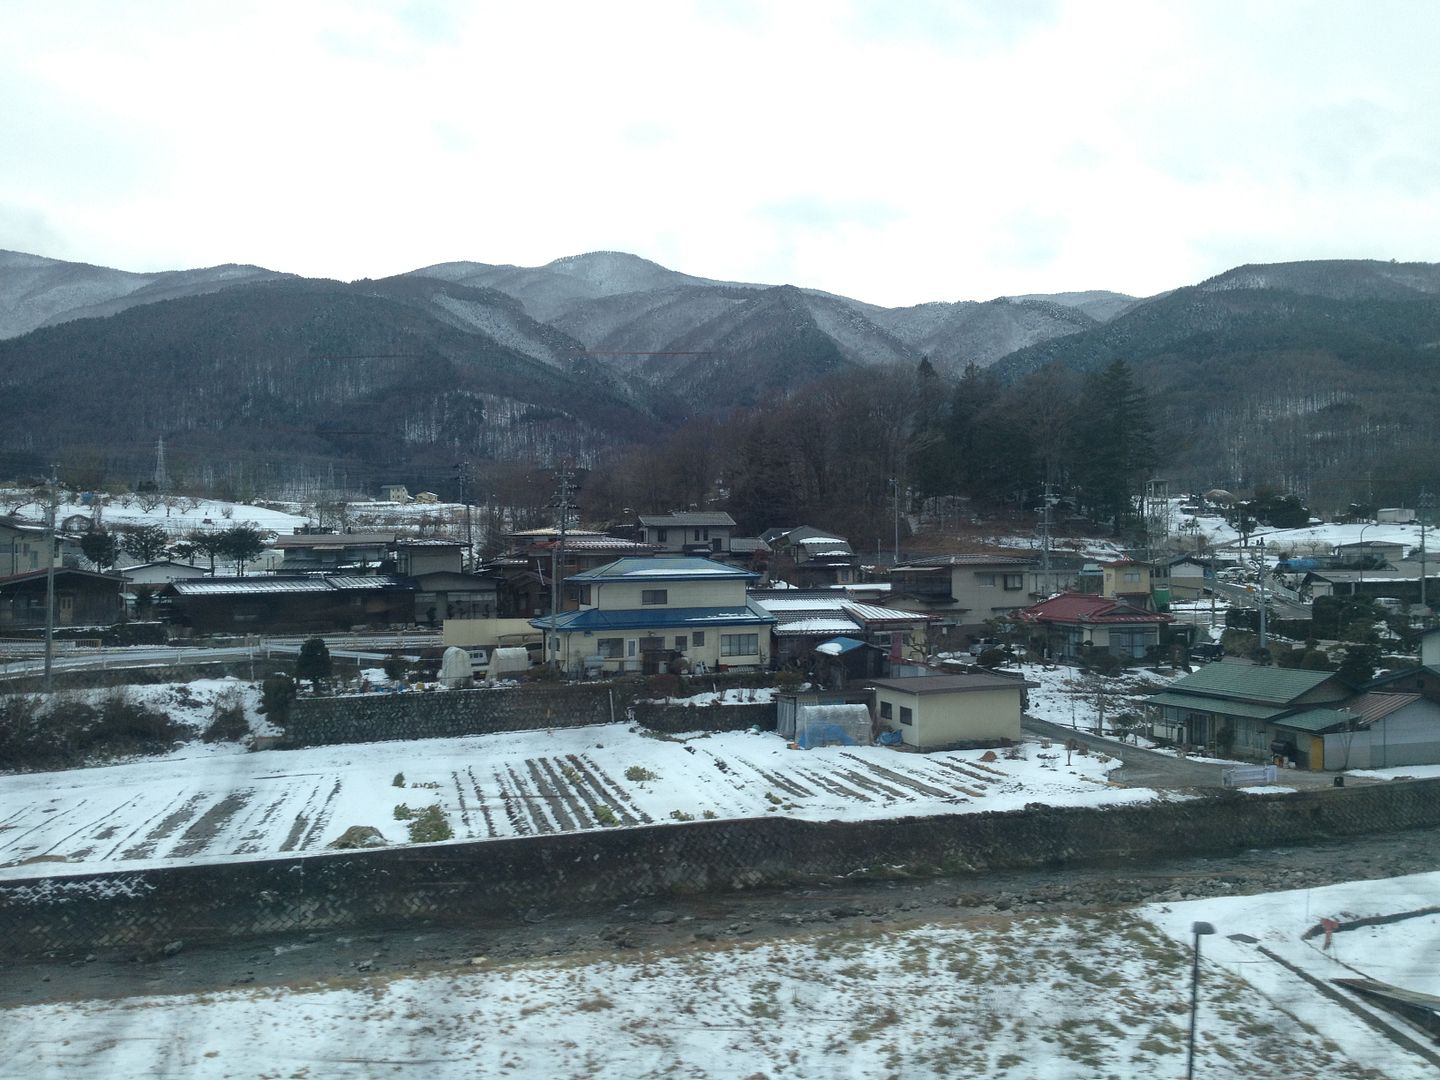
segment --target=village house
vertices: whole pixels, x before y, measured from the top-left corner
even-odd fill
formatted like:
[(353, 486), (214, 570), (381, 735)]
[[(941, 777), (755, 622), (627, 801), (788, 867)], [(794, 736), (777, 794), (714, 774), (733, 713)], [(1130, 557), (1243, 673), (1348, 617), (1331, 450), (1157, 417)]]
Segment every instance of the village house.
[(663, 553), (726, 557), (731, 554), (730, 540), (736, 523), (727, 512), (671, 512), (664, 515), (642, 515), (639, 519), (643, 542)]
[(1401, 542), (1371, 539), (1337, 543), (1334, 547), (1334, 554), (1349, 563), (1354, 563), (1357, 567), (1390, 565), (1404, 558), (1406, 548), (1405, 544)]
[(1311, 736), (1310, 769), (1338, 770), (1440, 764), (1440, 704), (1417, 693), (1370, 691), (1342, 702), (1336, 710), (1316, 710), (1277, 722), (1280, 727)]
[(1334, 712), (1354, 692), (1333, 672), (1290, 669), (1236, 662), (1211, 663), (1176, 681), (1146, 700), (1153, 737), (1178, 744), (1209, 748), (1226, 755), (1253, 760), (1280, 758), (1293, 761), (1301, 768), (1323, 768), (1324, 751), (1323, 730), (1348, 720)]
[(368, 572), (376, 570), (394, 557), (394, 550), (399, 534), (393, 531), (376, 532), (317, 533), (309, 532), (280, 536), (270, 545), (284, 555), (278, 571), (285, 574), (306, 573)]
[(880, 728), (899, 733), (906, 746), (925, 751), (962, 747), (997, 746), (1019, 741), (1026, 689), (1039, 685), (1021, 678), (988, 672), (973, 673), (924, 675), (895, 679), (876, 679), (869, 682), (875, 693), (875, 718)]
[(676, 556), (622, 558), (570, 578), (567, 584), (579, 590), (579, 609), (532, 619), (531, 625), (547, 634), (547, 654), (568, 674), (634, 672), (652, 673), (667, 670), (678, 661), (692, 670), (765, 669), (770, 663), (770, 628), (775, 618), (746, 598), (746, 587), (758, 575), (708, 558)]
[(938, 616), (944, 627), (981, 637), (986, 621), (1013, 615), (1034, 601), (1040, 587), (1036, 560), (1023, 556), (988, 554), (954, 554), (917, 559), (891, 568), (891, 603), (906, 603)]
[[(120, 620), (124, 609), (121, 591), (125, 580), (118, 575), (98, 573), (66, 567), (54, 569), (54, 626), (108, 626)], [(47, 570), (41, 569), (0, 577), (0, 630), (45, 627), (47, 619)]]
[(122, 568), (117, 571), (125, 580), (129, 586), (161, 586), (176, 580), (189, 579), (210, 576), (207, 568), (171, 560), (161, 560)]
[(1101, 563), (1102, 577), (1101, 596), (1109, 599), (1122, 600), (1140, 609), (1153, 610), (1151, 570), (1147, 564), (1131, 559), (1123, 559)]
[[(548, 613), (552, 602), (552, 579), (557, 576), (563, 584), (576, 575), (628, 556), (647, 556), (657, 553), (657, 547), (636, 540), (613, 537), (601, 532), (586, 530), (566, 530), (562, 547), (560, 530), (554, 526), (508, 533), (505, 553), (487, 561), (481, 568), (483, 573), (497, 583), (496, 614), (503, 618), (532, 618)], [(574, 590), (566, 587), (560, 598), (561, 610), (574, 609)]]
[(1173, 600), (1200, 600), (1214, 587), (1215, 581), (1213, 564), (1209, 561), (1191, 554), (1185, 554), (1170, 559), (1162, 563), (1152, 583), (1156, 588), (1165, 587)]
[(818, 588), (833, 585), (847, 585), (856, 580), (859, 560), (848, 541), (828, 531), (806, 526), (784, 530), (771, 530), (760, 537), (775, 555), (782, 556), (781, 560), (771, 559), (772, 568), (778, 562), (785, 567), (783, 575), (786, 580), (802, 589)]
[[(1422, 568), (1420, 562), (1405, 560), (1391, 568), (1358, 570), (1320, 569), (1305, 573), (1301, 587), (1312, 599), (1324, 596), (1353, 596), (1392, 597), (1413, 605), (1420, 604)], [(1440, 559), (1427, 562), (1424, 575), (1426, 601), (1440, 604)]]
[[(810, 666), (815, 652), (833, 656), (847, 655), (846, 671), (851, 675), (878, 675), (884, 658), (922, 662), (927, 652), (927, 629), (940, 621), (930, 613), (902, 610), (854, 601), (841, 589), (750, 590), (750, 599), (775, 618), (773, 660), (775, 666)], [(821, 647), (838, 641), (834, 648), (824, 652)], [(859, 644), (870, 648), (857, 651)]]
[(414, 580), (388, 575), (317, 575), (240, 577), (173, 581), (159, 593), (159, 603), (169, 621), (196, 634), (317, 633), (413, 624), (415, 613)]
[(1038, 631), (1044, 649), (1054, 660), (1079, 661), (1089, 649), (1105, 651), (1128, 663), (1146, 658), (1150, 650), (1160, 645), (1160, 631), (1174, 620), (1170, 615), (1146, 610), (1124, 600), (1082, 593), (1062, 593), (1017, 612), (1015, 620)]
[(1440, 628), (1433, 628), (1422, 633), (1420, 641), (1420, 664), (1416, 667), (1402, 668), (1379, 675), (1367, 686), (1367, 690), (1379, 690), (1391, 692), (1415, 693), (1430, 701), (1440, 704)]
[[(7, 516), (0, 518), (0, 578), (12, 576), (45, 567), (46, 530), (44, 526)], [(52, 559), (53, 566), (63, 565), (58, 555)]]

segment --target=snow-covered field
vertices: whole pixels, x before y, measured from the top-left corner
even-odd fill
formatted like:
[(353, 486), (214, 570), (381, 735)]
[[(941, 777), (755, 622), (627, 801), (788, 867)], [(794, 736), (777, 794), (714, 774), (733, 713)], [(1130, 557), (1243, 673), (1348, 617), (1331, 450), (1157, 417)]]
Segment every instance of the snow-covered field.
[(879, 747), (789, 750), (776, 735), (737, 733), (658, 737), (619, 725), (225, 755), (204, 753), (107, 767), (0, 777), (0, 877), (33, 876), (39, 858), (47, 875), (223, 858), (263, 857), (322, 848), (352, 825), (373, 825), (392, 843), (407, 841), (406, 825), (393, 815), (397, 805), (441, 807), (458, 841), (716, 817), (737, 818), (777, 814), (810, 820), (857, 819), (1016, 809), (1031, 801), (1075, 807), (1156, 799), (1151, 790), (1112, 788), (1104, 776), (1117, 763), (1078, 753), (1067, 766), (1063, 749), (1023, 743), (1014, 760), (1002, 752), (990, 763), (982, 750), (917, 755)]
[[(0, 1056), (20, 1075), (100, 1075), (120, 1077), (436, 1077), (754, 1078), (933, 1077), (1069, 1080), (1183, 1075), (1189, 1012), (1189, 941), (1175, 940), (1131, 912), (1055, 917), (1015, 917), (898, 928), (868, 925), (761, 943), (697, 943), (616, 957), (609, 953), (506, 965), (463, 963), (448, 973), (425, 976), (373, 976), (312, 990), (272, 989), (29, 1006), (7, 1010), (0, 1026)], [(1335, 1010), (1297, 1022), (1297, 1002), (1278, 999), (1211, 962), (1205, 968), (1195, 1075), (1207, 1078), (1383, 1077), (1400, 1080), (1432, 1075), (1427, 1067)]]
[[(1145, 907), (1142, 915), (1178, 942), (1190, 943), (1194, 922), (1210, 922), (1217, 933), (1202, 940), (1208, 981), (1218, 971), (1244, 980), (1299, 1022), (1327, 1034), (1358, 1058), (1370, 1062), (1383, 1077), (1435, 1076), (1435, 1066), (1421, 1066), (1355, 1016), (1316, 993), (1311, 985), (1259, 950), (1263, 948), (1326, 984), (1333, 978), (1370, 978), (1418, 993), (1440, 996), (1440, 915), (1419, 913), (1440, 903), (1440, 872), (1249, 896), (1221, 897)], [(1338, 931), (1327, 949), (1323, 933), (1307, 939), (1303, 936), (1327, 917), (1341, 923), (1378, 916), (1406, 916), (1392, 923)], [(1426, 1045), (1433, 1046), (1432, 1037), (1352, 997), (1361, 1008)], [(1415, 1062), (1408, 1070), (1399, 1066), (1406, 1060)]]
[[(144, 524), (158, 524), (177, 535), (197, 529), (224, 529), (232, 525), (249, 524), (261, 530), (286, 535), (309, 520), (296, 513), (241, 503), (183, 498), (164, 503), (132, 497), (113, 497), (104, 506), (101, 512), (103, 527), (114, 528)], [(20, 517), (39, 522), (44, 520), (46, 510), (39, 502), (19, 503), (12, 499), (5, 508)], [(76, 514), (91, 515), (93, 507), (77, 502), (60, 504), (56, 515), (61, 520)]]

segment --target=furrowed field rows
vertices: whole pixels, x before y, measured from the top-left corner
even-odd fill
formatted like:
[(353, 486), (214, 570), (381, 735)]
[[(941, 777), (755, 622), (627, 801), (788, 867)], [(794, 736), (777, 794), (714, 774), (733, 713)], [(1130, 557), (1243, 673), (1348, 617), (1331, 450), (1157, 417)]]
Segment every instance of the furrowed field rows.
[(776, 737), (741, 733), (648, 738), (619, 724), (592, 728), (187, 759), (0, 778), (0, 877), (24, 877), (31, 861), (94, 868), (217, 857), (258, 857), (321, 850), (352, 826), (371, 826), (390, 844), (410, 843), (407, 811), (437, 806), (457, 840), (482, 840), (715, 818), (754, 817), (778, 813), (817, 820), (948, 813), (1010, 808), (1047, 796), (1089, 805), (1104, 796), (1104, 764), (1077, 757), (1074, 768), (1018, 756), (985, 763), (979, 750), (916, 755), (874, 747), (789, 750)]

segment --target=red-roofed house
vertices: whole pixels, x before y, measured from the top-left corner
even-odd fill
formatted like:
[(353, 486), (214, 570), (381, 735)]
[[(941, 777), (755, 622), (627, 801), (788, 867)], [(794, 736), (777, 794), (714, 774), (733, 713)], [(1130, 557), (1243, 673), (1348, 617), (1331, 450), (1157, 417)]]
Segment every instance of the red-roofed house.
[(1123, 660), (1144, 659), (1149, 648), (1159, 645), (1160, 629), (1174, 620), (1169, 615), (1148, 611), (1122, 600), (1093, 595), (1066, 592), (1021, 610), (1014, 615), (1017, 620), (1043, 631), (1048, 639), (1051, 656), (1060, 659), (1078, 658), (1084, 645), (1106, 650)]

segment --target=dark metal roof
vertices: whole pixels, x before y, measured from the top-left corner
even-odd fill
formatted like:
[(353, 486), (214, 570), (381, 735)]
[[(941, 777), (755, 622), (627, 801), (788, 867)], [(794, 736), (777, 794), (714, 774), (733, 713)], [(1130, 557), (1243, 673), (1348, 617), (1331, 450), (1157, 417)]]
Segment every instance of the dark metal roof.
[(1022, 690), (1027, 687), (1035, 687), (1040, 684), (1019, 678), (988, 673), (917, 676), (906, 678), (869, 680), (868, 685), (878, 688), (919, 695), (954, 693), (985, 690), (1008, 689)]
[(733, 527), (736, 523), (728, 513), (720, 512), (678, 512), (665, 515), (641, 515), (638, 522), (645, 527), (683, 527), (708, 526)]
[(939, 566), (1015, 566), (1031, 567), (1036, 565), (1037, 559), (1021, 556), (1003, 554), (963, 553), (919, 558), (892, 569), (899, 570)]

